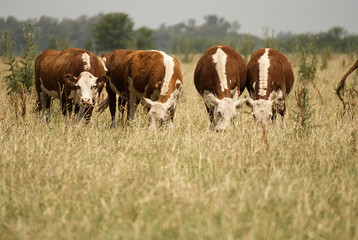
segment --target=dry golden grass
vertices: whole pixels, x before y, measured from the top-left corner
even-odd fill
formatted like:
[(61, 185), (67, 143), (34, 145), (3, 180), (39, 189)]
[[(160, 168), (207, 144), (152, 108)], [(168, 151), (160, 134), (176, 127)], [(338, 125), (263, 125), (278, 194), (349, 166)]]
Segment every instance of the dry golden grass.
[[(57, 101), (54, 102), (52, 121), (48, 124), (39, 121), (37, 114), (31, 112), (35, 102), (34, 96), (28, 102), (26, 119), (17, 118), (6, 94), (5, 87), (1, 82), (0, 103), (0, 239), (358, 239), (358, 152), (358, 119), (352, 114), (341, 117), (342, 107), (333, 89), (349, 67), (347, 56), (339, 55), (329, 62), (328, 70), (318, 72), (315, 84), (321, 95), (309, 84), (311, 103), (315, 111), (310, 120), (313, 126), (304, 134), (298, 134), (293, 118), (296, 107), (294, 91), (289, 98), (285, 132), (281, 129), (280, 121), (267, 132), (267, 146), (261, 130), (254, 122), (246, 106), (241, 110), (232, 127), (220, 134), (209, 130), (209, 120), (202, 101), (195, 89), (193, 82), (193, 73), (198, 56), (192, 63), (182, 63), (184, 86), (173, 129), (162, 129), (154, 133), (147, 130), (145, 114), (140, 108), (132, 125), (119, 127), (114, 130), (109, 129), (110, 120), (109, 111), (101, 115), (95, 114), (88, 125), (77, 125), (61, 116)], [(342, 67), (343, 59), (347, 60), (347, 67)]]

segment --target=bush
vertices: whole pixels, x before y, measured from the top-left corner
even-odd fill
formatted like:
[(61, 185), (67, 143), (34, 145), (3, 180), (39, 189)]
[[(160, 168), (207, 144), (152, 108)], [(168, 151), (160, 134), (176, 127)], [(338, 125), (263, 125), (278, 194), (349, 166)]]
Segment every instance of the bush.
[(39, 43), (39, 40), (36, 41), (35, 39), (37, 28), (33, 27), (29, 24), (27, 28), (24, 24), (22, 28), (24, 38), (25, 46), (20, 45), (21, 51), (19, 60), (16, 59), (14, 55), (14, 49), (15, 43), (12, 39), (13, 33), (2, 31), (2, 43), (3, 51), (2, 55), (5, 56), (5, 62), (9, 67), (10, 75), (5, 76), (5, 81), (7, 85), (7, 90), (8, 94), (13, 93), (20, 93), (21, 89), (24, 89), (28, 93), (34, 84), (34, 68), (35, 60)]
[(296, 41), (296, 51), (298, 55), (299, 59), (299, 69), (298, 73), (299, 75), (299, 79), (304, 82), (312, 82), (315, 78), (317, 70), (317, 48), (315, 40), (312, 37), (309, 42), (302, 41), (300, 42)]

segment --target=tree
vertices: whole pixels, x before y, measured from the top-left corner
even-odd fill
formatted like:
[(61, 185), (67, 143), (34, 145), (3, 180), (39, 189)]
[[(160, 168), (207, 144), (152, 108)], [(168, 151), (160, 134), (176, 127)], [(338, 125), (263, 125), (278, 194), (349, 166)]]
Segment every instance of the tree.
[(133, 36), (133, 29), (134, 23), (128, 15), (124, 13), (110, 13), (112, 14), (107, 14), (102, 17), (98, 23), (93, 25), (91, 29), (95, 40), (94, 41), (96, 45), (98, 51), (109, 51), (115, 49), (123, 49), (128, 48), (134, 45)]
[(137, 49), (141, 49), (145, 50), (150, 49), (154, 49), (155, 47), (153, 35), (153, 30), (150, 29), (145, 27), (140, 27), (136, 32), (136, 41)]

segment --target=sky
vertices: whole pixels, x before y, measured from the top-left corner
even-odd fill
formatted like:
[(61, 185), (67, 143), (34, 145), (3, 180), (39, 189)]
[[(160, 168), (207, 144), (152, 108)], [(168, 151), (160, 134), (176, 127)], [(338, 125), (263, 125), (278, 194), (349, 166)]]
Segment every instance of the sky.
[(0, 17), (5, 18), (13, 16), (20, 20), (26, 20), (30, 18), (39, 18), (44, 15), (60, 19), (67, 18), (75, 19), (83, 15), (92, 16), (102, 13), (124, 12), (128, 14), (135, 24), (135, 28), (145, 26), (156, 30), (163, 22), (168, 26), (194, 19), (199, 26), (204, 20), (204, 16), (212, 14), (225, 18), (229, 22), (238, 21), (241, 26), (238, 32), (263, 37), (263, 28), (274, 30), (276, 34), (280, 32), (291, 32), (291, 34), (324, 32), (335, 26), (343, 27), (351, 34), (358, 34), (358, 0), (240, 0), (168, 0), (55, 0), (0, 0)]

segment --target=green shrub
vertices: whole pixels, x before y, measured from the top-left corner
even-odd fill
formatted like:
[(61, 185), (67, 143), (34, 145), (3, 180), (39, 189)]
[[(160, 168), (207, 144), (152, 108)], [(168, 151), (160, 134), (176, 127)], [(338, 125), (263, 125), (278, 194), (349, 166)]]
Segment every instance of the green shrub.
[(17, 60), (14, 55), (14, 51), (15, 43), (12, 39), (13, 34), (2, 30), (1, 39), (3, 51), (2, 55), (5, 56), (5, 64), (9, 66), (10, 75), (5, 76), (5, 81), (7, 85), (7, 90), (8, 94), (13, 93), (20, 93), (22, 88), (28, 93), (34, 84), (34, 66), (38, 48), (39, 40), (35, 40), (37, 28), (32, 27), (30, 23), (27, 27), (23, 24), (22, 28), (25, 45), (20, 45), (21, 51), (20, 58)]
[(316, 76), (317, 68), (317, 48), (315, 40), (313, 38), (308, 42), (302, 41), (300, 42), (296, 41), (296, 51), (298, 55), (299, 61), (299, 71), (298, 69), (299, 80), (300, 80), (305, 83), (309, 82), (313, 82)]

